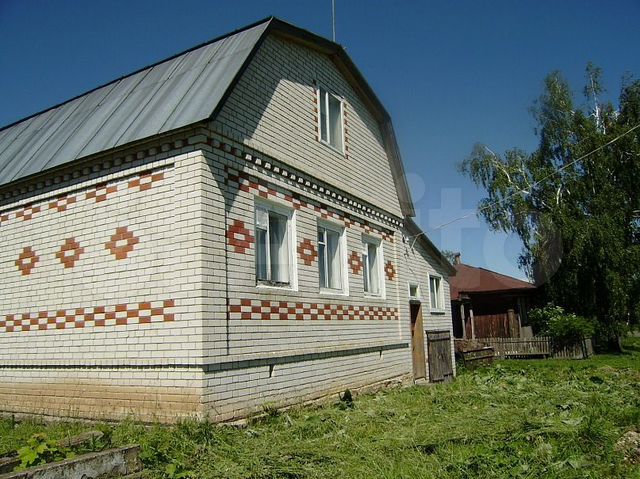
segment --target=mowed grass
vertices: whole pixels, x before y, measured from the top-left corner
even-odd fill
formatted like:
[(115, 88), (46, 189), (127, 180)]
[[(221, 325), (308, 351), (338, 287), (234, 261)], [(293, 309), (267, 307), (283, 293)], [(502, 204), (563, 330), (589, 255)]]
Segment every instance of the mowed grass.
[[(529, 478), (640, 478), (640, 467), (629, 464), (613, 446), (626, 431), (640, 429), (640, 341), (636, 338), (626, 342), (627, 354), (599, 356), (585, 361), (551, 360), (525, 361), (505, 361), (478, 371), (461, 371), (456, 381), (450, 384), (399, 389), (355, 397), (352, 407), (338, 402), (315, 408), (301, 408), (280, 413), (273, 412), (243, 428), (221, 427), (204, 422), (188, 421), (172, 427), (156, 426), (146, 427), (130, 421), (102, 428), (110, 434), (113, 445), (136, 443), (142, 445), (142, 457), (150, 477), (237, 478)], [(0, 421), (0, 453), (19, 446), (33, 433), (44, 430), (52, 437), (63, 437), (85, 426), (58, 424), (44, 425), (32, 422), (13, 423)]]

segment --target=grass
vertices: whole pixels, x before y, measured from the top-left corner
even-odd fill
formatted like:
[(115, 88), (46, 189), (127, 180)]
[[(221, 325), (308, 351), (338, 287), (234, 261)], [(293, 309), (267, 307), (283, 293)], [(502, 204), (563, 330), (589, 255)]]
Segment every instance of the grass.
[[(129, 421), (110, 427), (110, 439), (115, 446), (138, 442), (142, 447), (142, 457), (150, 477), (237, 478), (406, 478), (640, 478), (640, 466), (629, 465), (614, 448), (616, 441), (628, 430), (640, 428), (640, 338), (631, 338), (626, 342), (627, 354), (599, 356), (585, 361), (553, 360), (500, 362), (493, 367), (475, 371), (461, 371), (455, 383), (430, 387), (414, 387), (355, 397), (352, 407), (342, 402), (315, 408), (302, 408), (278, 414), (274, 411), (243, 429), (215, 426), (205, 422), (187, 421), (172, 427), (156, 426), (146, 427)], [(64, 437), (86, 426), (62, 423), (46, 425), (28, 421), (15, 424), (0, 420), (0, 453), (21, 446), (32, 433), (45, 430), (51, 437)]]

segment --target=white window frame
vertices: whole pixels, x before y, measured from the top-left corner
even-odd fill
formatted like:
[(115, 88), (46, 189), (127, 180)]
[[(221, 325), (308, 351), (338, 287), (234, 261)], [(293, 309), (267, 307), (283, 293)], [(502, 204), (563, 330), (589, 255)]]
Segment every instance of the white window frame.
[[(320, 229), (328, 230), (339, 235), (340, 276), (342, 285), (340, 289), (327, 288), (322, 286), (321, 283), (319, 286), (320, 293), (324, 295), (348, 295), (348, 279), (347, 256), (346, 237), (345, 228), (341, 225), (334, 224), (330, 222), (318, 220), (316, 232), (319, 233)], [(320, 268), (321, 264), (320, 257), (320, 248), (318, 243), (318, 281), (320, 282)], [(325, 278), (328, 278), (328, 265), (325, 257), (325, 264), (326, 268), (325, 273)], [(327, 250), (327, 246), (325, 241), (325, 255)]]
[[(344, 99), (333, 93), (329, 89), (322, 85), (317, 86), (318, 127), (318, 138), (320, 142), (328, 146), (338, 152), (344, 154), (345, 141), (344, 126)], [(330, 96), (338, 100), (340, 107), (340, 118), (341, 140), (340, 146), (333, 145), (331, 142), (330, 122), (329, 113), (329, 98)], [(322, 123), (322, 105), (320, 105), (324, 101), (327, 114), (326, 117), (326, 124), (323, 128), (326, 128), (327, 138), (325, 141), (322, 137), (322, 131), (323, 127)], [(326, 93), (323, 100), (323, 93)]]
[[(431, 312), (440, 313), (445, 313), (444, 294), (444, 287), (443, 276), (436, 274), (429, 274), (429, 282), (428, 286), (429, 290), (429, 303)], [(433, 306), (432, 302), (432, 281), (431, 283), (432, 278), (438, 280), (439, 286), (437, 297), (437, 301), (441, 304)]]
[[(365, 296), (385, 299), (384, 261), (384, 255), (382, 241), (376, 238), (365, 236), (363, 236), (362, 241), (363, 280), (363, 288)], [(367, 276), (369, 270), (368, 257), (368, 250), (367, 246), (371, 244), (377, 247), (377, 270), (378, 275), (379, 291), (376, 293), (368, 291), (366, 287), (369, 282)]]
[[(417, 301), (422, 301), (422, 289), (419, 282), (409, 282), (408, 285), (408, 295), (410, 300)], [(411, 288), (413, 287), (417, 288), (416, 289), (417, 295), (413, 296), (411, 293)]]
[[(295, 250), (296, 240), (296, 219), (295, 210), (287, 206), (262, 200), (256, 197), (254, 207), (254, 222), (255, 252), (255, 263), (254, 267), (255, 283), (258, 288), (271, 288), (280, 289), (297, 290), (297, 258)], [(287, 217), (288, 262), (289, 283), (280, 283), (269, 280), (264, 280), (258, 279), (258, 225), (257, 216), (260, 209)], [(270, 258), (269, 243), (267, 240), (267, 249), (266, 254), (268, 275), (272, 271), (269, 266)], [(267, 238), (269, 233), (267, 229)]]

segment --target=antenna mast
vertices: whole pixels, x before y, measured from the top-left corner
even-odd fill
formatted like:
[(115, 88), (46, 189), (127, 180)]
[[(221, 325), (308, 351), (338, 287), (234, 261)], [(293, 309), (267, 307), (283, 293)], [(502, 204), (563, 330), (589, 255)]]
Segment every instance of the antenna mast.
[(332, 0), (332, 38), (334, 43), (336, 41), (336, 37), (335, 18), (335, 0)]

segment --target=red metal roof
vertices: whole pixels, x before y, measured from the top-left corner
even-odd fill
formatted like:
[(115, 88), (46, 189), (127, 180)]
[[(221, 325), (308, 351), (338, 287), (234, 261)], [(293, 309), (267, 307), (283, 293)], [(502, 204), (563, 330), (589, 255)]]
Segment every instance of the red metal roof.
[(460, 293), (476, 293), (497, 292), (513, 290), (518, 290), (535, 289), (535, 286), (531, 283), (524, 281), (486, 269), (471, 266), (464, 264), (453, 264), (457, 272), (455, 276), (450, 276), (450, 287), (451, 299), (455, 300), (459, 299)]

